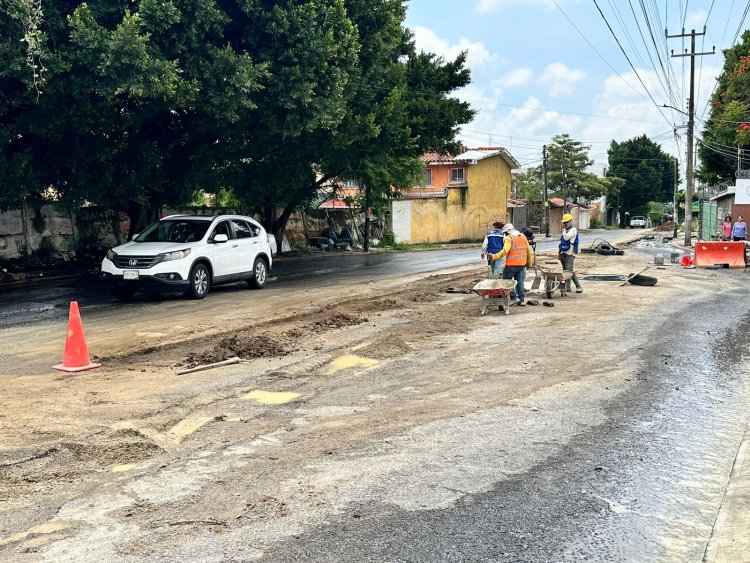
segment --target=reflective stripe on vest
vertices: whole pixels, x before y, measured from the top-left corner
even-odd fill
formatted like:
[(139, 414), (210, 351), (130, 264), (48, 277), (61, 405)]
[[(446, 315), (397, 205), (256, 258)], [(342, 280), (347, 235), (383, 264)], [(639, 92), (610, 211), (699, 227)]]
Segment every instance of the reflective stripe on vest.
[(512, 247), (507, 256), (506, 262), (506, 266), (526, 266), (528, 259), (528, 250), (529, 244), (527, 239), (522, 233), (517, 235), (510, 235), (512, 243)]

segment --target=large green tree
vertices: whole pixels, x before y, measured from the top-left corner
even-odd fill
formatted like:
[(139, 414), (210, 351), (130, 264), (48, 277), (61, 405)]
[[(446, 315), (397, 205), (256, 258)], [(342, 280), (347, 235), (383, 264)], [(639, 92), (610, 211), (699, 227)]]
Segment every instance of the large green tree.
[(567, 134), (559, 134), (552, 137), (552, 142), (548, 147), (547, 170), (548, 194), (574, 202), (580, 199), (590, 201), (608, 193), (611, 187), (607, 179), (599, 178), (586, 170), (593, 164), (588, 153), (590, 147), (572, 138)]
[(0, 10), (0, 28), (5, 32), (0, 47), (0, 204), (7, 205), (49, 194), (69, 202), (90, 201), (128, 211), (136, 225), (161, 205), (188, 201), (197, 190), (233, 192), (252, 209), (264, 212), (268, 228), (279, 234), (292, 210), (312, 197), (323, 183), (342, 175), (361, 180), (380, 194), (408, 184), (417, 171), (417, 156), (424, 150), (451, 150), (457, 127), (474, 116), (469, 106), (448, 95), (470, 81), (463, 55), (447, 63), (430, 54), (417, 53), (404, 24), (405, 8), (402, 0), (136, 0), (126, 3), (110, 0), (93, 3), (52, 1), (44, 4), (43, 35), (37, 34), (32, 57), (45, 62), (43, 91), (29, 58), (28, 22), (17, 7), (34, 6), (35, 0), (8, 0), (15, 8)]
[(698, 154), (701, 164), (697, 172), (698, 178), (709, 184), (715, 184), (724, 181), (732, 182), (737, 168), (737, 150), (750, 151), (750, 30), (744, 32), (740, 43), (724, 51), (725, 62), (712, 98), (710, 112), (703, 130), (703, 138), (698, 148)]
[(608, 175), (621, 178), (623, 183), (617, 195), (620, 209), (631, 214), (646, 215), (649, 201), (665, 202), (672, 201), (675, 177), (674, 157), (664, 152), (660, 146), (644, 135), (619, 143), (613, 140), (608, 151), (609, 168)]

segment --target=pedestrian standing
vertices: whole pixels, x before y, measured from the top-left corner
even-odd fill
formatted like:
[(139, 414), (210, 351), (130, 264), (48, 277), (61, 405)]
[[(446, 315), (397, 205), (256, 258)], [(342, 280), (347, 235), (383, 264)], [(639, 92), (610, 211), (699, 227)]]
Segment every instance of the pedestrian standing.
[(559, 245), (559, 252), (558, 257), (562, 265), (563, 271), (568, 271), (573, 272), (572, 278), (566, 282), (566, 291), (569, 292), (571, 288), (571, 280), (576, 285), (576, 293), (582, 293), (583, 290), (574, 269), (575, 256), (579, 251), (579, 239), (578, 232), (573, 223), (573, 218), (571, 214), (564, 214), (562, 217), (562, 232)]
[(732, 229), (732, 237), (733, 241), (744, 241), (747, 236), (747, 226), (742, 217), (743, 216), (738, 216), (736, 221)]
[(723, 240), (728, 242), (731, 238), (732, 228), (732, 220), (731, 216), (726, 216), (722, 225)]
[(511, 304), (517, 303), (520, 306), (526, 306), (524, 285), (525, 281), (526, 268), (534, 265), (534, 256), (529, 243), (525, 236), (520, 232), (509, 222), (502, 229), (505, 235), (503, 249), (497, 254), (493, 255), (493, 259), (505, 258), (505, 267), (503, 271), (503, 279), (516, 279), (516, 285), (510, 294)]
[(490, 279), (501, 279), (503, 270), (505, 265), (505, 257), (493, 260), (492, 256), (499, 253), (503, 249), (505, 236), (502, 230), (505, 225), (504, 222), (498, 221), (493, 223), (493, 229), (486, 234), (481, 249), (481, 256), (483, 260), (486, 257), (490, 271)]

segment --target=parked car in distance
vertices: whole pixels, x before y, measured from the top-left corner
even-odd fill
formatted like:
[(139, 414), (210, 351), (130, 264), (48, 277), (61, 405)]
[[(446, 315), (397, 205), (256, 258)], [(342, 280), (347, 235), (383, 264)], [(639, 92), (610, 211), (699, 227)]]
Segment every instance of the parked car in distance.
[(645, 217), (641, 216), (633, 216), (630, 220), (630, 228), (640, 227), (641, 228), (645, 228), (646, 226), (646, 222)]
[(266, 231), (252, 218), (238, 215), (204, 216), (172, 215), (150, 225), (128, 243), (112, 248), (101, 263), (102, 278), (109, 283), (113, 297), (130, 300), (138, 289), (182, 291), (191, 298), (203, 299), (213, 285), (242, 281), (246, 281), (253, 288), (261, 288), (265, 285), (272, 266), (273, 253)]

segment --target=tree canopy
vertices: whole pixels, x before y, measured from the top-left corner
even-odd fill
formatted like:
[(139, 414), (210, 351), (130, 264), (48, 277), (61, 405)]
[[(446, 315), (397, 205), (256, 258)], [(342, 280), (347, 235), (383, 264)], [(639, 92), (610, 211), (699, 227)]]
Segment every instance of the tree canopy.
[[(44, 2), (43, 26), (32, 54), (45, 65), (43, 89), (29, 60), (28, 28), (18, 10), (0, 9), (0, 165), (0, 206), (49, 195), (73, 203), (88, 201), (127, 211), (136, 222), (160, 205), (188, 202), (196, 191), (233, 193), (245, 204), (264, 215), (268, 227), (278, 233), (292, 209), (310, 199), (325, 181), (343, 175), (363, 181), (381, 195), (410, 183), (419, 172), (418, 155), (425, 150), (451, 151), (458, 127), (474, 116), (468, 105), (449, 95), (470, 81), (464, 55), (447, 62), (430, 53), (417, 53), (409, 31), (404, 27), (405, 9), (403, 0), (135, 0), (131, 2), (104, 0), (97, 2)], [(9, 6), (34, 6), (34, 0), (13, 0)]]
[(697, 172), (698, 178), (710, 184), (715, 184), (724, 181), (732, 182), (737, 168), (737, 154), (738, 148), (744, 151), (750, 150), (750, 56), (750, 30), (743, 33), (741, 41), (736, 45), (724, 51), (725, 62), (711, 101), (710, 112), (703, 131), (703, 138), (699, 145), (698, 154), (701, 164)]
[(609, 167), (608, 176), (621, 178), (623, 182), (618, 194), (620, 208), (632, 214), (647, 214), (649, 201), (663, 202), (672, 201), (675, 178), (675, 158), (664, 152), (660, 146), (644, 135), (619, 143), (613, 140), (608, 151)]
[(599, 178), (595, 175), (586, 171), (593, 163), (588, 154), (590, 147), (579, 141), (573, 139), (567, 134), (554, 135), (551, 143), (547, 148), (548, 152), (547, 165), (548, 194), (571, 201), (577, 201), (579, 198), (588, 201), (595, 199), (610, 192), (610, 184), (607, 179)]

